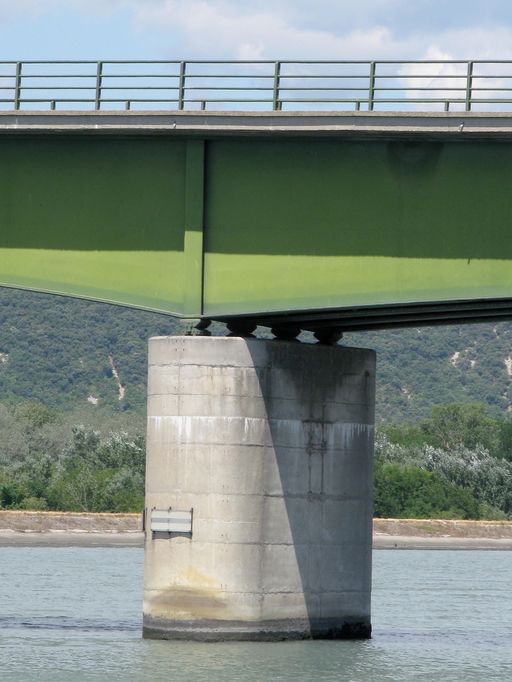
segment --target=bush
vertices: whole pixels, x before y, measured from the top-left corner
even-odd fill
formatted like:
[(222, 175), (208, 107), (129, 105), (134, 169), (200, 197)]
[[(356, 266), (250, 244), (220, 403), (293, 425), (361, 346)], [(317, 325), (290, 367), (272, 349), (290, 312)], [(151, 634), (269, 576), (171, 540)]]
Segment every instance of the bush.
[(18, 504), (18, 509), (36, 511), (44, 511), (48, 509), (48, 504), (46, 499), (39, 497), (26, 497)]
[(50, 508), (74, 511), (115, 512), (141, 511), (144, 505), (145, 444), (142, 435), (132, 437), (125, 433), (111, 433), (103, 440), (100, 433), (83, 426), (73, 428), (72, 440), (67, 445), (59, 462), (54, 471), (47, 493)]
[[(144, 504), (145, 443), (142, 435), (130, 435), (124, 432), (111, 432), (103, 438), (101, 432), (79, 424), (71, 429), (71, 435), (59, 450), (52, 449), (50, 455), (45, 447), (27, 449), (21, 458), (7, 458), (0, 465), (0, 506), (4, 508), (35, 509), (50, 509), (66, 511), (96, 511), (117, 512), (140, 511)], [(38, 432), (47, 426), (49, 417), (43, 410), (30, 406), (30, 410), (18, 411), (24, 421), (30, 414), (30, 422)], [(42, 447), (44, 441), (37, 441)]]
[(374, 513), (376, 517), (399, 518), (449, 518), (476, 519), (480, 518), (480, 511), (479, 504), (469, 492), (450, 483), (437, 474), (414, 467), (402, 466), (398, 464), (385, 463), (375, 466)]
[(492, 518), (512, 515), (512, 462), (493, 456), (483, 446), (476, 446), (473, 450), (461, 445), (446, 449), (428, 445), (409, 447), (391, 442), (386, 435), (378, 433), (375, 444), (376, 465), (392, 464), (404, 468), (414, 468), (433, 473), (448, 483), (466, 491), (480, 504), (480, 514)]
[(478, 447), (473, 450), (460, 446), (454, 448), (450, 451), (426, 446), (424, 450), (423, 466), (428, 470), (439, 474), (448, 481), (459, 486), (466, 488), (476, 499), (502, 511), (507, 515), (512, 514), (512, 462), (494, 457), (484, 448)]
[(17, 508), (22, 501), (27, 495), (27, 489), (17, 481), (13, 480), (4, 479), (0, 481), (0, 508), (6, 508), (8, 509)]

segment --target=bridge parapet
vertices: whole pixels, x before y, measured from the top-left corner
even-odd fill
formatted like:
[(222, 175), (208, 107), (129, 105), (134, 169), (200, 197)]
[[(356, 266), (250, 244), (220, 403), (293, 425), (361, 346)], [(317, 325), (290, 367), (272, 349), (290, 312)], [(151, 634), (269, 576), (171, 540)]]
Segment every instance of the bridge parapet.
[(462, 111), (497, 109), (512, 110), (509, 82), (512, 77), (512, 62), (503, 60), (461, 60), (397, 61), (381, 60), (337, 61), (292, 61), (288, 60), (238, 61), (223, 60), (209, 61), (186, 60), (154, 61), (86, 61), (0, 61), (0, 106), (17, 110), (26, 109), (163, 109), (192, 110), (196, 109), (295, 110), (347, 109), (367, 111), (382, 110), (429, 110)]

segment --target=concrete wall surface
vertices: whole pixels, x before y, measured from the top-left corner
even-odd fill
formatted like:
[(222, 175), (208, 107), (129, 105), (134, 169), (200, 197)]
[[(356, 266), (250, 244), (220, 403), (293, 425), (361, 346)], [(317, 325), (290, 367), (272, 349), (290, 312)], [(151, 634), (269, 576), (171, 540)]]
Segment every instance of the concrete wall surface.
[[(375, 366), (373, 350), (227, 337), (162, 337), (150, 339), (149, 356), (144, 619), (144, 637), (217, 640), (228, 639), (274, 639), (320, 637), (369, 637), (371, 629), (370, 618), (372, 520), (372, 472)], [(151, 509), (193, 511), (192, 534), (150, 532)]]

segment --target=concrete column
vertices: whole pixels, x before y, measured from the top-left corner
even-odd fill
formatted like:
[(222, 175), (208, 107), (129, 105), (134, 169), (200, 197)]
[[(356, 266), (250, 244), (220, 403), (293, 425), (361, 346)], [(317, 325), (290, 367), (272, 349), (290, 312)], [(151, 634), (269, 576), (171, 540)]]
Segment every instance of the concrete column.
[[(358, 638), (370, 636), (371, 547), (372, 535), (372, 471), (375, 365), (373, 350), (238, 338), (160, 337), (149, 341), (148, 421), (144, 614), (144, 637), (213, 640), (265, 640), (295, 638)], [(151, 509), (168, 510), (193, 511), (192, 534), (154, 533), (149, 529)]]

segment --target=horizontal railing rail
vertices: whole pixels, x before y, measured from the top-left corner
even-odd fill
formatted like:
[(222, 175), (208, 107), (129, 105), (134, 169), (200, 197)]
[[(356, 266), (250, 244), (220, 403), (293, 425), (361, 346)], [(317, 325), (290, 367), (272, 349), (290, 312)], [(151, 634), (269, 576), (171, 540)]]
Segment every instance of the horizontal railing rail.
[(512, 111), (512, 61), (499, 60), (407, 61), (233, 61), (225, 60), (203, 61), (0, 61), (0, 110), (88, 110), (132, 110), (267, 110), (282, 111), (305, 110), (410, 111)]

